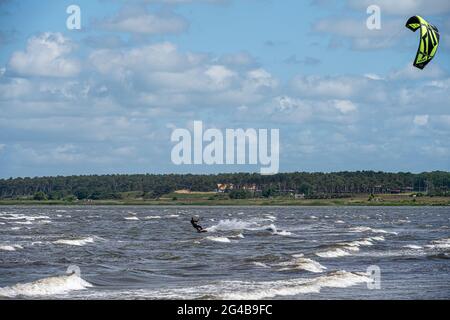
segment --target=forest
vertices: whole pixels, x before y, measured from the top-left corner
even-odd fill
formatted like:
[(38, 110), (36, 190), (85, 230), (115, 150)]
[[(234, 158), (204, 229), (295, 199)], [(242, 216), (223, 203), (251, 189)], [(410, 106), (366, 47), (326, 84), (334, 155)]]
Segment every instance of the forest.
[(450, 173), (439, 171), (419, 173), (394, 173), (367, 171), (357, 171), (355, 172), (316, 173), (297, 172), (272, 175), (262, 175), (254, 173), (238, 173), (205, 175), (183, 174), (143, 174), (121, 175), (97, 175), (11, 178), (0, 180), (0, 199), (68, 200), (77, 200), (89, 199), (93, 200), (118, 199), (131, 195), (145, 199), (155, 199), (178, 190), (186, 190), (190, 192), (213, 192), (228, 193), (231, 198), (242, 198), (271, 197), (285, 195), (299, 195), (303, 197), (312, 199), (329, 198), (342, 198), (357, 194), (417, 193), (427, 195), (450, 196)]

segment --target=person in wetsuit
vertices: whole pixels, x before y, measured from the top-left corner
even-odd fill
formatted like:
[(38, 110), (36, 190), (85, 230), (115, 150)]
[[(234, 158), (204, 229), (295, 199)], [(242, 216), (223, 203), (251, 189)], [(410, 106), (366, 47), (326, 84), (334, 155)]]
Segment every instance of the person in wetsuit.
[(193, 218), (192, 216), (191, 223), (192, 225), (199, 233), (203, 231), (204, 230), (203, 227), (198, 224), (199, 220), (200, 219), (196, 216), (194, 216)]

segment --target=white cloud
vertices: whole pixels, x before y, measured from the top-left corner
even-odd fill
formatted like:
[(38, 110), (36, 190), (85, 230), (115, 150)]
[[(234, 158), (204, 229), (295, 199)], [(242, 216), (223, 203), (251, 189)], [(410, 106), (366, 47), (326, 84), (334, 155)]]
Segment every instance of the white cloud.
[(8, 64), (8, 68), (21, 75), (43, 76), (54, 77), (67, 77), (76, 76), (80, 71), (81, 66), (77, 60), (67, 57), (73, 51), (73, 44), (60, 33), (53, 33), (48, 32), (35, 36), (28, 40), (26, 51), (17, 51), (13, 53)]
[(416, 115), (413, 120), (414, 124), (420, 126), (424, 126), (428, 124), (429, 119), (429, 115)]
[(345, 114), (356, 111), (357, 110), (357, 106), (352, 102), (348, 100), (336, 100), (334, 101), (335, 105), (335, 108), (339, 110), (341, 113)]
[[(339, 39), (349, 39), (353, 49), (362, 50), (382, 49), (393, 46), (398, 43), (401, 33), (406, 34), (408, 30), (404, 27), (404, 21), (400, 19), (383, 20), (382, 28), (379, 30), (370, 30), (366, 27), (366, 23), (365, 19), (359, 19), (343, 17), (329, 17), (316, 21), (312, 27), (313, 31), (328, 34), (334, 36), (331, 41), (337, 41)], [(330, 41), (330, 47), (333, 44)]]
[(318, 76), (298, 76), (293, 79), (292, 84), (294, 90), (300, 94), (308, 96), (334, 97), (337, 98), (346, 98), (355, 95), (359, 91), (365, 80), (354, 77), (348, 77), (344, 76), (340, 77)]
[(107, 30), (112, 31), (136, 33), (149, 35), (162, 34), (179, 33), (185, 31), (188, 27), (188, 22), (182, 17), (173, 13), (167, 14), (157, 14), (145, 12), (134, 12), (130, 13), (123, 13), (111, 19), (108, 19), (100, 23), (100, 26)]
[(381, 76), (377, 74), (372, 73), (368, 73), (364, 75), (367, 78), (373, 80), (384, 80), (384, 77)]
[(388, 75), (388, 79), (398, 80), (402, 80), (406, 79), (410, 80), (427, 79), (439, 78), (445, 75), (445, 71), (444, 71), (437, 65), (432, 63), (422, 70), (417, 68), (412, 65), (412, 63), (408, 65), (401, 69), (391, 71)]

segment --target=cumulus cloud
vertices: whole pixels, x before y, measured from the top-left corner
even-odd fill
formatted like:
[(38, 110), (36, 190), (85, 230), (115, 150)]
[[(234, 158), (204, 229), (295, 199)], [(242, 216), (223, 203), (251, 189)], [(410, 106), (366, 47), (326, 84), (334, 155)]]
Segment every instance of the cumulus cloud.
[(45, 32), (28, 40), (25, 51), (17, 51), (12, 54), (8, 64), (8, 68), (21, 75), (56, 77), (70, 77), (75, 76), (80, 72), (81, 66), (78, 60), (68, 57), (74, 47), (73, 43), (68, 39), (64, 37), (61, 33), (55, 33)]
[(347, 100), (337, 100), (333, 102), (335, 102), (335, 106), (341, 113), (345, 114), (356, 111), (357, 110), (357, 106), (351, 101)]
[(381, 12), (384, 13), (394, 15), (414, 15), (418, 14), (425, 15), (445, 14), (450, 12), (450, 2), (446, 0), (398, 0), (394, 1), (388, 0), (348, 0), (347, 2), (349, 6), (355, 9), (361, 10), (365, 10), (368, 6), (373, 5), (377, 5), (381, 8)]
[(429, 115), (416, 115), (413, 120), (414, 124), (420, 126), (424, 126), (428, 124), (429, 119)]
[(176, 14), (167, 12), (161, 13), (149, 13), (146, 7), (138, 6), (136, 7), (125, 7), (117, 16), (100, 21), (98, 25), (103, 28), (110, 31), (124, 32), (148, 35), (180, 33), (188, 29), (189, 24), (183, 17)]
[(109, 49), (95, 50), (89, 57), (90, 63), (97, 72), (111, 81), (116, 81), (133, 90), (138, 92), (145, 101), (163, 104), (172, 101), (177, 105), (181, 104), (203, 106), (207, 104), (212, 105), (213, 101), (221, 105), (226, 103), (236, 106), (257, 101), (268, 91), (277, 87), (278, 81), (268, 72), (261, 68), (250, 69), (231, 64), (226, 65), (218, 63), (222, 61), (200, 53), (182, 52), (173, 43), (164, 42), (139, 47), (113, 50)]
[(363, 18), (337, 17), (327, 17), (319, 20), (312, 25), (312, 30), (318, 33), (331, 35), (329, 46), (332, 47), (341, 46), (343, 40), (349, 40), (352, 49), (359, 50), (365, 50), (384, 49), (398, 44), (401, 37), (408, 33), (404, 26), (404, 21), (400, 19), (382, 19), (382, 28), (380, 29), (369, 30), (366, 25), (366, 20)]

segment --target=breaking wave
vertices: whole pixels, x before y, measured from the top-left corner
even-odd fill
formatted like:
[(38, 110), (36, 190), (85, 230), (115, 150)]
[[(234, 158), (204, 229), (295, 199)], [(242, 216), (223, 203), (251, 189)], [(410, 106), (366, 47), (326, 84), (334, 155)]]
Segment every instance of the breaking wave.
[(22, 249), (24, 248), (20, 245), (14, 244), (12, 245), (0, 245), (0, 250), (7, 251), (16, 251), (18, 249)]
[(21, 283), (8, 287), (0, 288), (0, 297), (6, 297), (13, 298), (23, 296), (49, 296), (68, 293), (68, 292), (76, 290), (82, 290), (92, 286), (90, 283), (84, 280), (76, 274), (64, 275), (41, 279), (33, 282), (21, 284)]
[(277, 271), (301, 270), (303, 270), (315, 273), (320, 273), (327, 269), (327, 268), (322, 265), (316, 261), (313, 260), (308, 258), (299, 257), (289, 261), (283, 262), (277, 264), (278, 267), (282, 267)]
[(446, 238), (442, 239), (431, 241), (431, 244), (425, 246), (426, 248), (435, 249), (449, 249), (450, 247), (450, 238)]
[(94, 237), (85, 237), (87, 238), (75, 239), (60, 239), (52, 242), (55, 244), (65, 245), (78, 246), (82, 246), (95, 242)]
[(378, 236), (376, 237), (364, 238), (364, 239), (347, 242), (338, 243), (332, 246), (328, 250), (324, 250), (314, 253), (318, 256), (324, 258), (333, 258), (347, 256), (351, 255), (354, 253), (359, 251), (361, 246), (370, 246), (374, 245), (374, 241), (383, 241), (385, 240), (383, 236)]
[(235, 219), (226, 219), (224, 220), (220, 220), (218, 224), (207, 228), (208, 232), (225, 231), (241, 231), (245, 230), (252, 231), (268, 231), (275, 235), (289, 236), (293, 234), (288, 231), (284, 230), (280, 230), (273, 224), (265, 225), (264, 223), (268, 219), (254, 219), (247, 221)]
[(355, 227), (350, 229), (349, 231), (352, 232), (356, 232), (360, 233), (365, 232), (379, 233), (386, 234), (391, 234), (395, 235), (399, 234), (396, 232), (392, 232), (381, 229), (374, 229), (369, 227), (359, 226), (360, 227)]
[(231, 240), (226, 237), (217, 237), (209, 236), (207, 237), (206, 238), (206, 239), (211, 241), (225, 243), (231, 243)]
[[(318, 293), (324, 288), (345, 288), (369, 282), (371, 279), (365, 273), (361, 273), (342, 271), (336, 271), (314, 278), (298, 278), (286, 280), (268, 281), (259, 282), (251, 281), (220, 281), (216, 283), (195, 287), (191, 287), (176, 289), (172, 289), (147, 292), (140, 291), (139, 294), (151, 298), (153, 297), (161, 299), (191, 299), (207, 297), (211, 299), (238, 300), (254, 300), (272, 298), (279, 296), (294, 296), (312, 293)], [(133, 296), (137, 292), (129, 293)]]

